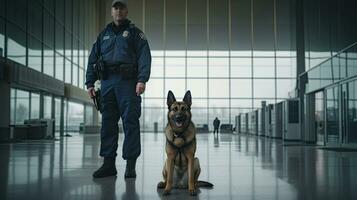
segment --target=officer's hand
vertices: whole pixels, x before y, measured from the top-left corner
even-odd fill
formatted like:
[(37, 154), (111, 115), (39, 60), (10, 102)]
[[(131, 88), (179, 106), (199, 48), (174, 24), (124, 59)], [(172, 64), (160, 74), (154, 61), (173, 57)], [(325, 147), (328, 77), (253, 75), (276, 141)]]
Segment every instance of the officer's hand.
[(145, 83), (138, 82), (136, 86), (136, 92), (137, 96), (140, 96), (143, 92), (144, 94), (145, 88)]
[(91, 98), (95, 97), (95, 91), (94, 87), (91, 87), (87, 89), (87, 91), (90, 97)]

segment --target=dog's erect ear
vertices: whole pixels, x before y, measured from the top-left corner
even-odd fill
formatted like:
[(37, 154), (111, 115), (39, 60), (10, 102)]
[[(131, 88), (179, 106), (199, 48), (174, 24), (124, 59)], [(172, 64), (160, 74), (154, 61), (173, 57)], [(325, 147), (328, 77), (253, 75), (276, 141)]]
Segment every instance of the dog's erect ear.
[(175, 96), (174, 95), (170, 89), (167, 96), (167, 103), (169, 110), (171, 106), (174, 102), (176, 102)]
[(184, 102), (190, 107), (191, 107), (192, 101), (191, 93), (190, 90), (188, 90), (185, 95), (183, 99)]

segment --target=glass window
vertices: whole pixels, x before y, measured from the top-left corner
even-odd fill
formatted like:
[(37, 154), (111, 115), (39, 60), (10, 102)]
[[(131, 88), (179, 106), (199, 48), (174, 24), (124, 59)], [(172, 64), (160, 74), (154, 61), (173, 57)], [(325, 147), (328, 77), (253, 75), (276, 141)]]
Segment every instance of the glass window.
[(262, 107), (261, 104), (262, 101), (266, 101), (268, 105), (269, 104), (275, 104), (277, 102), (284, 101), (282, 100), (278, 100), (278, 101), (274, 98), (266, 99), (268, 98), (265, 98), (261, 99), (254, 99), (253, 102), (253, 109), (258, 109)]
[(171, 90), (174, 94), (177, 100), (180, 99), (182, 99), (184, 96), (186, 91), (185, 90), (185, 79), (165, 79), (165, 99), (169, 90)]
[(233, 0), (235, 1), (231, 1), (231, 24), (232, 22), (231, 29), (232, 33), (231, 34), (231, 48), (234, 52), (233, 51), (232, 55), (238, 55), (250, 56), (251, 52), (246, 50), (251, 50), (252, 48), (251, 39), (252, 41), (251, 30), (251, 0)]
[(0, 17), (0, 57), (4, 57), (5, 55), (5, 24), (4, 20)]
[(84, 69), (83, 68), (79, 68), (79, 80), (78, 87), (84, 89), (85, 89), (84, 86)]
[(165, 77), (169, 77), (178, 78), (185, 77), (186, 72), (185, 69), (185, 58), (173, 58), (169, 57), (165, 59)]
[(229, 58), (211, 58), (213, 57), (209, 58), (209, 77), (229, 77)]
[(208, 106), (208, 99), (206, 98), (202, 98), (196, 97), (192, 94), (193, 95), (193, 99), (194, 99), (192, 102), (192, 108), (199, 108), (206, 109)]
[(203, 78), (207, 77), (207, 68), (208, 70), (207, 63), (207, 58), (205, 57), (188, 57), (187, 60), (187, 77), (192, 77)]
[[(166, 44), (165, 48), (169, 50), (182, 50), (186, 49), (185, 27), (185, 25), (183, 24), (167, 24), (166, 27)], [(184, 10), (183, 10), (182, 14), (185, 14)], [(181, 19), (185, 19), (184, 15)], [(186, 5), (181, 3), (180, 5)], [(167, 16), (171, 16), (171, 13), (170, 15)]]
[(288, 98), (288, 93), (294, 90), (295, 88), (295, 84), (296, 80), (294, 79), (277, 79), (277, 98)]
[(65, 11), (64, 9), (65, 14), (65, 18), (64, 25), (65, 23), (65, 28), (67, 31), (71, 31), (72, 25), (72, 16), (73, 12), (72, 5), (72, 0), (65, 0)]
[(144, 122), (140, 124), (143, 125), (145, 130), (152, 131), (154, 130), (154, 123), (157, 122), (158, 124), (158, 131), (162, 131), (166, 125), (166, 121), (167, 115), (166, 116), (167, 108), (146, 108), (143, 110)]
[(31, 107), (30, 118), (33, 119), (38, 119), (40, 115), (40, 95), (35, 93), (31, 93)]
[(72, 83), (74, 86), (78, 86), (78, 66), (74, 64), (73, 63), (72, 70), (72, 77), (73, 75), (72, 79)]
[(158, 97), (162, 98), (163, 97), (163, 93), (164, 83), (163, 79), (150, 79), (149, 83), (148, 81), (147, 84), (145, 93), (145, 97), (147, 98), (156, 97), (154, 98)]
[(16, 115), (15, 122), (17, 124), (23, 124), (25, 119), (26, 120), (29, 119), (29, 92), (24, 91), (20, 90), (16, 90), (15, 96), (16, 100), (15, 99), (16, 103), (15, 117)]
[[(4, 19), (6, 16), (5, 15), (5, 11), (6, 7), (5, 6), (1, 6), (0, 9), (0, 21), (2, 16)], [(0, 0), (0, 5), (5, 5), (6, 0)]]
[(55, 43), (56, 47), (55, 48), (58, 53), (62, 55), (64, 55), (64, 29), (62, 25), (56, 21), (55, 32), (55, 41), (56, 39)]
[(16, 104), (16, 89), (11, 88), (10, 99), (11, 97), (10, 104), (10, 124), (13, 124), (11, 125), (15, 124), (16, 110), (15, 108)]
[(348, 52), (346, 56), (347, 56), (347, 73), (348, 75), (346, 76), (350, 77), (356, 75), (357, 75), (357, 47), (355, 48), (354, 48)]
[(326, 90), (326, 124), (327, 142), (330, 143), (337, 143), (339, 140), (339, 129), (340, 125), (339, 122), (339, 109), (340, 105), (339, 104), (339, 89), (338, 87), (334, 87)]
[(229, 98), (229, 80), (225, 79), (209, 79), (209, 97), (217, 98)]
[(193, 98), (206, 98), (207, 96), (207, 89), (208, 91), (207, 84), (207, 79), (187, 79), (187, 89), (191, 91), (191, 94)]
[(12, 60), (23, 65), (26, 65), (26, 50), (25, 46), (26, 42), (26, 36), (24, 32), (19, 28), (9, 23), (8, 22), (7, 29), (7, 36), (8, 34), (7, 43), (7, 58)]
[(248, 108), (252, 108), (252, 99), (231, 99), (231, 107), (234, 108), (238, 108), (243, 109)]
[(150, 76), (151, 78), (156, 77), (161, 77), (161, 79), (164, 75), (163, 72), (164, 74), (163, 68), (164, 58), (160, 57), (152, 57), (151, 72)]
[(79, 44), (78, 40), (74, 40), (73, 45), (73, 53), (72, 51), (73, 57), (73, 63), (78, 64), (79, 62), (79, 51), (78, 44)]
[(69, 131), (79, 131), (79, 125), (84, 122), (84, 106), (85, 105), (72, 102), (68, 102), (68, 120), (67, 127)]
[(54, 75), (54, 53), (53, 49), (50, 48), (46, 46), (44, 46), (44, 57), (43, 62), (44, 60), (43, 72), (48, 75), (53, 77)]
[(59, 23), (64, 24), (64, 15), (65, 17), (64, 11), (64, 7), (65, 1), (55, 1), (56, 17), (56, 21), (61, 22)]
[(73, 14), (72, 18), (73, 22), (71, 23), (73, 23), (72, 27), (73, 27), (72, 31), (73, 35), (77, 37), (78, 39), (78, 30), (79, 26), (78, 22), (79, 18), (79, 0), (73, 0), (71, 6), (72, 4), (72, 10)]
[(52, 14), (54, 13), (54, 5), (55, 7), (54, 3), (55, 5), (54, 1), (56, 0), (45, 0), (44, 3), (44, 7), (46, 11)]
[(56, 62), (55, 73), (55, 78), (60, 80), (63, 81), (64, 79), (63, 75), (64, 67), (64, 60), (63, 56), (59, 55), (61, 54), (56, 53), (55, 64)]
[(294, 76), (296, 73), (297, 72), (293, 72), (297, 69), (292, 66), (292, 59), (290, 58), (278, 58), (276, 59), (277, 69), (277, 77), (294, 78)]
[(83, 54), (85, 54), (83, 49), (80, 49), (79, 52), (79, 62), (78, 63), (80, 68), (84, 68), (85, 67), (84, 64), (85, 60), (84, 62), (85, 58), (85, 55)]
[(261, 77), (274, 78), (275, 76), (275, 59), (273, 58), (254, 58), (253, 63), (253, 68), (254, 72), (253, 73), (254, 77)]
[(72, 60), (72, 40), (71, 42), (72, 38), (72, 34), (68, 33), (70, 32), (65, 31), (65, 51), (64, 49), (66, 59), (70, 60), (71, 62)]
[(209, 99), (209, 107), (211, 108), (215, 107), (218, 108), (222, 108), (226, 107), (229, 108), (229, 100), (228, 98), (226, 99)]
[[(198, 50), (202, 51), (207, 49), (207, 8), (206, 10), (207, 5), (207, 1), (205, 0), (197, 0), (191, 1), (187, 1), (187, 49), (190, 50)], [(196, 12), (199, 10), (201, 12)]]
[(65, 61), (65, 82), (67, 83), (71, 83), (71, 77), (72, 69), (72, 65), (70, 61), (66, 58)]
[(252, 77), (252, 59), (250, 58), (231, 58), (231, 77)]
[(163, 32), (164, 6), (164, 0), (153, 0), (148, 4), (146, 4), (146, 12), (145, 21), (146, 25), (145, 30), (145, 35), (147, 36), (150, 46), (151, 50), (162, 50), (164, 46), (163, 41)]
[[(29, 34), (30, 34), (37, 39), (40, 40), (42, 39), (42, 7), (40, 2), (36, 0), (32, 1), (30, 2), (32, 3), (28, 3), (28, 17), (27, 15), (28, 23), (28, 30)], [(20, 7), (26, 7), (23, 3), (19, 5), (24, 5), (22, 6), (17, 6), (17, 8)], [(19, 25), (22, 26), (24, 25)]]
[(263, 51), (265, 55), (274, 55), (273, 51), (275, 43), (274, 32), (274, 5), (275, 5), (273, 0), (265, 0), (263, 1), (253, 1), (253, 24), (254, 28), (253, 35), (254, 42), (253, 43), (253, 48), (255, 51), (253, 52), (255, 56), (261, 55)]
[(254, 94), (254, 98), (275, 98), (275, 80), (273, 79), (254, 79), (253, 81), (254, 89), (253, 87)]
[(56, 132), (59, 131), (60, 131), (60, 126), (61, 110), (61, 99), (57, 98), (55, 98), (55, 128)]
[(44, 12), (44, 33), (43, 37), (44, 39), (44, 43), (52, 49), (54, 48), (54, 18), (46, 9)]
[(46, 96), (42, 97), (44, 98), (44, 111), (43, 118), (49, 119), (52, 118), (52, 97), (50, 96)]
[(85, 121), (87, 125), (93, 125), (93, 107), (88, 105), (86, 105), (85, 108), (86, 109), (85, 112)]
[(348, 84), (348, 96), (347, 94), (348, 102), (348, 109), (347, 129), (347, 142), (350, 143), (357, 143), (357, 131), (356, 133), (357, 127), (357, 82), (356, 80), (349, 83)]
[(207, 124), (208, 110), (207, 108), (201, 109), (203, 108), (195, 108), (193, 106), (191, 110), (192, 114), (192, 120), (196, 126), (196, 127), (200, 125)]
[[(11, 21), (12, 24), (17, 26), (21, 28), (22, 27), (21, 31), (25, 31), (25, 26), (27, 17), (25, 13), (26, 13), (26, 5), (24, 1), (22, 0), (7, 0), (6, 4), (7, 8), (6, 11), (7, 9), (6, 15), (7, 13), (7, 20)], [(3, 5), (5, 4), (0, 4)], [(21, 5), (23, 6), (18, 6)], [(3, 7), (2, 5), (1, 7)]]
[[(228, 18), (229, 20), (228, 13), (228, 1), (214, 0), (210, 0), (209, 3), (209, 49), (214, 50), (221, 50), (225, 51), (228, 49), (229, 45), (229, 41), (228, 24)], [(202, 8), (198, 10), (203, 10)]]
[(208, 123), (210, 131), (211, 130), (213, 130), (213, 121), (217, 116), (220, 120), (221, 124), (228, 123), (229, 121), (229, 108), (212, 108), (214, 109), (209, 109), (209, 119)]
[(144, 101), (145, 107), (150, 108), (160, 108), (165, 107), (166, 109), (166, 96), (165, 94), (165, 99), (161, 98), (157, 98), (153, 99), (149, 98), (145, 98)]
[(38, 71), (41, 72), (41, 65), (42, 49), (41, 45), (42, 46), (41, 42), (33, 37), (29, 36), (28, 39), (28, 65), (29, 67)]
[(231, 79), (231, 97), (234, 98), (252, 98), (252, 80), (250, 79)]
[(182, 0), (170, 0), (170, 2), (166, 4), (166, 49), (173, 50), (185, 50), (186, 48), (185, 21), (185, 3), (182, 2)]

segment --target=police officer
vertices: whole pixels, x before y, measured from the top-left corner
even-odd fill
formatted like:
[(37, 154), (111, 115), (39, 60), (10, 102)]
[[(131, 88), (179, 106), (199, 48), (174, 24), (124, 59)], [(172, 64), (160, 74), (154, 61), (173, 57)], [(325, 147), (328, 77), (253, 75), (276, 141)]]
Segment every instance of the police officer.
[(99, 60), (103, 63), (101, 86), (101, 104), (102, 120), (101, 137), (100, 156), (104, 157), (104, 163), (98, 170), (93, 173), (93, 178), (98, 178), (110, 176), (115, 176), (117, 173), (115, 165), (116, 153), (118, 145), (118, 122), (121, 117), (123, 124), (124, 134), (125, 134), (122, 151), (122, 156), (126, 161), (125, 178), (132, 178), (136, 177), (136, 173), (135, 169), (136, 161), (141, 152), (139, 119), (141, 114), (141, 99), (140, 95), (145, 91), (145, 83), (149, 80), (151, 64), (151, 59), (150, 48), (143, 32), (139, 29), (127, 19), (128, 9), (126, 0), (113, 0), (111, 12), (113, 20), (99, 35), (93, 46), (88, 63), (86, 77), (86, 84), (90, 97), (95, 97), (94, 82), (99, 78), (94, 69)]

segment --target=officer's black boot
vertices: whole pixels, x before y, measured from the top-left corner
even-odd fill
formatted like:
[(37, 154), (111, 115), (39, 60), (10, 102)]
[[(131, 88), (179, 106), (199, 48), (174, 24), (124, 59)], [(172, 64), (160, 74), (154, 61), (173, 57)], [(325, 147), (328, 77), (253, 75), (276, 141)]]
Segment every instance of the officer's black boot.
[(114, 176), (118, 173), (117, 172), (115, 165), (115, 158), (104, 158), (104, 162), (102, 166), (97, 170), (93, 173), (93, 178), (101, 178), (110, 176)]
[(133, 160), (127, 160), (126, 168), (124, 177), (127, 178), (136, 178), (136, 173), (135, 169), (136, 163), (136, 159), (131, 159)]

